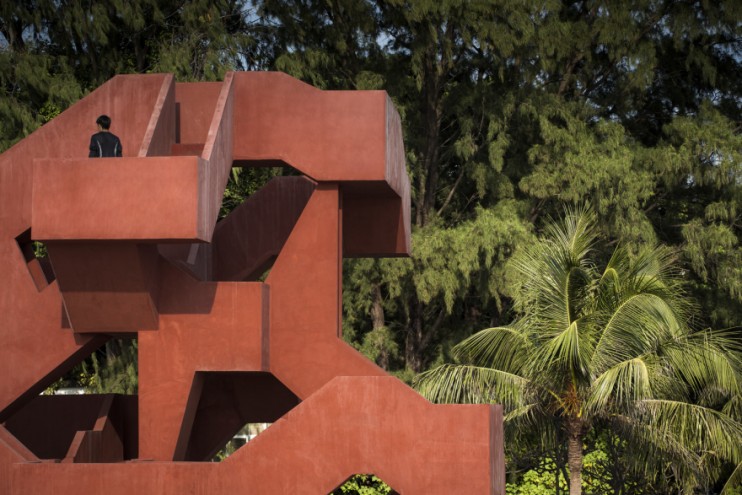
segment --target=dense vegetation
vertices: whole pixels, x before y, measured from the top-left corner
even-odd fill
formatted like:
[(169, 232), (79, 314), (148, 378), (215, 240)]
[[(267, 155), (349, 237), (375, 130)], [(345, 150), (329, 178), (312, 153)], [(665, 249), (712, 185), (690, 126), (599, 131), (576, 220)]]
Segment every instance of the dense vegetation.
[[(678, 280), (689, 303), (698, 304), (687, 316), (691, 327), (738, 330), (742, 316), (742, 107), (742, 3), (729, 0), (541, 0), (528, 2), (505, 0), (110, 0), (22, 0), (0, 3), (0, 151), (7, 148), (116, 73), (173, 71), (179, 80), (219, 80), (227, 70), (281, 70), (323, 89), (386, 89), (403, 117), (408, 168), (413, 184), (413, 257), (403, 260), (347, 260), (344, 266), (344, 337), (385, 368), (407, 380), (449, 359), (453, 345), (484, 328), (505, 327), (518, 318), (522, 275), (505, 267), (514, 254), (534, 243), (552, 218), (561, 217), (563, 205), (590, 205), (602, 241), (591, 254), (602, 267), (618, 245), (630, 260), (654, 245), (677, 253)], [(624, 480), (616, 493), (666, 493), (649, 479), (638, 478), (605, 458), (626, 460), (632, 452), (608, 429), (598, 428), (585, 438), (585, 459), (594, 459), (584, 474), (589, 493), (603, 493), (617, 479)], [(509, 469), (514, 491), (537, 479), (559, 491), (567, 452), (533, 442), (509, 446)], [(263, 177), (245, 169), (235, 172), (228, 196), (232, 203)], [(719, 465), (717, 478), (698, 488), (713, 493), (730, 474), (729, 465)]]
[[(500, 403), (505, 407), (509, 444), (536, 443), (543, 451), (566, 450), (570, 495), (582, 494), (583, 448), (586, 438), (599, 429), (632, 454), (612, 461), (623, 464), (622, 471), (640, 476), (666, 492), (693, 488), (716, 480), (724, 463), (742, 464), (742, 419), (737, 408), (742, 387), (742, 346), (731, 332), (697, 329), (692, 326), (694, 307), (684, 293), (673, 253), (665, 247), (647, 247), (634, 257), (619, 246), (603, 266), (593, 257), (598, 238), (594, 216), (588, 211), (568, 212), (563, 223), (549, 223), (544, 239), (519, 249), (508, 264), (520, 286), (514, 297), (514, 308), (519, 318), (509, 325), (482, 330), (458, 344), (453, 350), (459, 364), (444, 364), (415, 378), (422, 393), (435, 401)], [(602, 490), (623, 494), (625, 479), (610, 476)]]

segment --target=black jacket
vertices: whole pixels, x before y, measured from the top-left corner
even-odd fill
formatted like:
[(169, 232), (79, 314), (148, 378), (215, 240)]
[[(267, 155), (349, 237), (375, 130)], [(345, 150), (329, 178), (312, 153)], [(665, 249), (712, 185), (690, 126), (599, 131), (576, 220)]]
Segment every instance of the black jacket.
[(122, 157), (122, 147), (119, 138), (115, 135), (109, 132), (101, 131), (91, 136), (89, 157)]

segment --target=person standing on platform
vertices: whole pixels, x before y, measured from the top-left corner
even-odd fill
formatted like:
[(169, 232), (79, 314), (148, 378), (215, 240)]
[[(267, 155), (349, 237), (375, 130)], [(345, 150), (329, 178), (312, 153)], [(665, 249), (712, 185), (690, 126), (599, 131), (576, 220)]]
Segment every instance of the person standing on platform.
[(122, 157), (122, 146), (118, 137), (110, 132), (111, 118), (106, 115), (100, 115), (96, 121), (99, 131), (91, 136), (89, 157)]

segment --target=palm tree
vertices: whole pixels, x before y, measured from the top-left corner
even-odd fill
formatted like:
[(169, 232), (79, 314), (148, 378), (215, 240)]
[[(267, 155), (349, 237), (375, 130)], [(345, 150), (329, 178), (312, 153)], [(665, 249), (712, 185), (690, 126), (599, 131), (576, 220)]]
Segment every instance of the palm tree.
[(418, 376), (416, 383), (422, 394), (436, 402), (499, 402), (505, 407), (507, 432), (537, 434), (543, 448), (550, 448), (566, 437), (570, 495), (581, 494), (584, 437), (597, 425), (610, 425), (633, 447), (631, 464), (648, 475), (671, 471), (688, 488), (716, 474), (722, 462), (739, 463), (742, 459), (742, 424), (739, 417), (742, 362), (739, 345), (728, 331), (695, 330), (691, 323), (695, 308), (681, 290), (681, 273), (670, 250), (659, 246), (632, 257), (624, 249), (616, 249), (601, 271), (597, 265), (595, 247), (598, 239), (594, 216), (589, 210), (567, 211), (563, 222), (550, 222), (541, 241), (524, 248), (509, 262), (514, 278), (519, 281), (513, 294), (514, 308), (520, 317), (509, 326), (484, 329), (456, 345), (452, 351), (459, 364), (446, 364)]

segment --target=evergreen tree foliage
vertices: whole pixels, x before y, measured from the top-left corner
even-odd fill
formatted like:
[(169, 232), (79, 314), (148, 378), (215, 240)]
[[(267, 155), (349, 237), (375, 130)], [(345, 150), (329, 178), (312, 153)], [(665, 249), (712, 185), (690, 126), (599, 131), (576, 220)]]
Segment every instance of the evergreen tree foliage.
[(113, 76), (122, 73), (173, 72), (180, 81), (219, 80), (227, 70), (253, 69), (263, 67), (265, 45), (259, 45), (250, 22), (250, 10), (245, 0), (193, 1), (185, 2), (173, 0), (24, 0), (0, 3), (0, 150), (4, 150)]
[[(708, 324), (717, 327), (737, 326), (742, 305), (739, 295), (740, 217), (739, 101), (740, 47), (739, 8), (735, 2), (617, 1), (610, 2), (394, 1), (344, 0), (320, 2), (266, 0), (254, 2), (276, 39), (274, 66), (325, 89), (382, 88), (390, 92), (403, 117), (408, 165), (412, 180), (415, 232), (412, 262), (346, 262), (346, 333), (360, 347), (370, 331), (373, 343), (388, 342), (393, 369), (421, 372), (450, 347), (458, 334), (507, 320), (511, 300), (491, 295), (507, 292), (506, 281), (485, 289), (477, 277), (462, 280), (468, 290), (430, 291), (430, 284), (449, 288), (452, 271), (432, 269), (447, 265), (453, 250), (432, 249), (419, 264), (414, 260), (426, 250), (425, 240), (453, 235), (461, 225), (479, 218), (480, 212), (508, 204), (517, 212), (517, 232), (537, 231), (562, 203), (591, 203), (608, 238), (635, 253), (645, 243), (661, 242), (682, 249), (685, 277), (691, 282)], [(480, 248), (476, 243), (457, 245), (454, 258), (471, 259)], [(514, 228), (509, 218), (503, 218), (501, 228)]]

